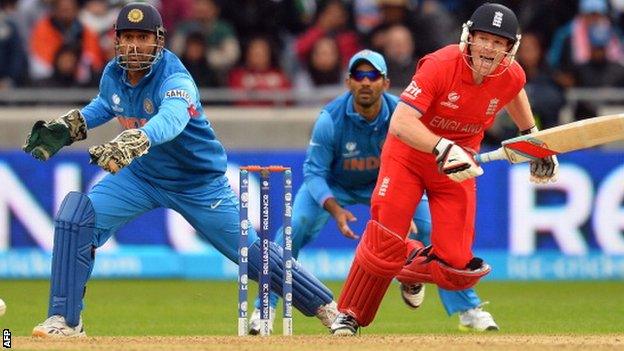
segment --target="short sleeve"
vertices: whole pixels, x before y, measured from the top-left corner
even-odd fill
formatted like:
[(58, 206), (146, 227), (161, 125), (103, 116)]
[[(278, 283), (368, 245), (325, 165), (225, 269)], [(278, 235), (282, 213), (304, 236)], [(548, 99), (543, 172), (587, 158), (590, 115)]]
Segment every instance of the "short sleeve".
[(436, 78), (438, 69), (437, 66), (433, 60), (429, 58), (425, 58), (419, 62), (417, 70), (410, 83), (405, 89), (400, 96), (401, 101), (417, 109), (422, 115), (428, 110), (437, 94), (437, 89)]

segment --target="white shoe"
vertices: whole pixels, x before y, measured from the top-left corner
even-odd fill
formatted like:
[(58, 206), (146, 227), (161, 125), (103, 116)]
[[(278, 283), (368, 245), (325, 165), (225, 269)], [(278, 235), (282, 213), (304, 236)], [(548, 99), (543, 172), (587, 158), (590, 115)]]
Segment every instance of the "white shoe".
[(340, 313), (332, 324), (330, 329), (332, 334), (338, 336), (355, 336), (359, 328), (359, 324), (358, 323), (353, 316), (345, 313)]
[(32, 332), (32, 336), (36, 337), (51, 338), (60, 338), (83, 337), (87, 337), (83, 327), (82, 318), (80, 318), (78, 326), (72, 327), (68, 326), (64, 317), (60, 315), (53, 315), (35, 327)]
[(340, 313), (337, 308), (337, 304), (335, 301), (331, 301), (330, 303), (320, 306), (317, 311), (316, 316), (319, 320), (320, 319), (323, 325), (331, 329), (332, 324), (336, 318)]
[[(262, 328), (261, 311), (255, 307), (250, 317), (249, 330), (249, 335), (259, 335)], [(274, 307), (270, 307), (269, 322), (269, 331), (271, 334), (273, 330), (273, 326), (276, 316), (276, 310)]]
[(459, 329), (463, 331), (477, 331), (481, 332), (486, 331), (498, 331), (499, 327), (494, 320), (491, 314), (483, 310), (482, 306), (487, 303), (484, 303), (476, 307), (459, 313)]
[(400, 286), (401, 296), (405, 304), (409, 307), (413, 309), (419, 308), (422, 304), (424, 300), (425, 296), (425, 285), (421, 283), (410, 285), (405, 284), (401, 283)]

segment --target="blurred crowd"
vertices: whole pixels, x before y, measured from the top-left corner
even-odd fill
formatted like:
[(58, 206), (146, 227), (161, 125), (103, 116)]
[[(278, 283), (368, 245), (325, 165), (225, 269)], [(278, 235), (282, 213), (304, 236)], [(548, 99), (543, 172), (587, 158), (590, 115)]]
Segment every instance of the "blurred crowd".
[[(345, 65), (350, 56), (362, 48), (370, 48), (385, 54), (392, 87), (398, 89), (406, 86), (411, 79), (417, 59), (442, 46), (458, 42), (461, 25), (482, 1), (462, 0), (156, 0), (150, 2), (161, 10), (167, 33), (167, 47), (179, 55), (199, 86), (259, 91), (312, 91), (316, 88), (343, 86)], [(557, 120), (545, 118), (564, 106), (564, 90), (573, 87), (624, 87), (624, 50), (621, 30), (624, 25), (624, 0), (498, 0), (518, 13), (523, 33), (517, 59), (527, 73), (527, 89), (537, 116), (542, 116), (543, 128), (555, 124)], [(125, 0), (0, 0), (0, 89), (25, 86), (64, 87), (97, 86), (100, 73), (107, 61), (114, 57), (114, 33), (112, 29), (118, 11)], [(576, 115), (592, 115), (596, 108), (588, 104), (580, 104)]]

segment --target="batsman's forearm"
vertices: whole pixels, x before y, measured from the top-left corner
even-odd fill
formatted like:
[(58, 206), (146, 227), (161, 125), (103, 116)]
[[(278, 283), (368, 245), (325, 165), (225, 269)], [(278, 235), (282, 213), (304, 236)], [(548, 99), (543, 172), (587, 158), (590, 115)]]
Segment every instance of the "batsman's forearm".
[(514, 99), (507, 104), (506, 109), (513, 121), (520, 131), (528, 130), (535, 126), (535, 121), (532, 113), (527, 95), (523, 88)]

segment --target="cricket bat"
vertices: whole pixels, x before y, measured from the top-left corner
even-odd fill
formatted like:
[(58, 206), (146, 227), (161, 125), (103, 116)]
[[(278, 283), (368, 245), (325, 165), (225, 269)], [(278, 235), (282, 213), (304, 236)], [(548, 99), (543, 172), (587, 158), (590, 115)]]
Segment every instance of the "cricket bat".
[(501, 147), (493, 151), (476, 155), (475, 160), (479, 163), (489, 162), (495, 160), (507, 160), (512, 163), (520, 163), (568, 152), (604, 144), (624, 139), (624, 113), (615, 115), (601, 116), (582, 120), (546, 129), (533, 133), (516, 137), (503, 141)]

